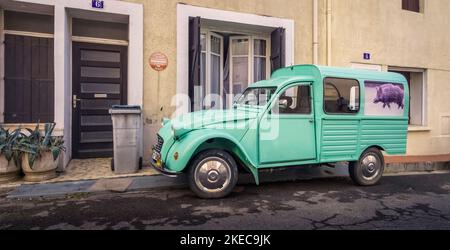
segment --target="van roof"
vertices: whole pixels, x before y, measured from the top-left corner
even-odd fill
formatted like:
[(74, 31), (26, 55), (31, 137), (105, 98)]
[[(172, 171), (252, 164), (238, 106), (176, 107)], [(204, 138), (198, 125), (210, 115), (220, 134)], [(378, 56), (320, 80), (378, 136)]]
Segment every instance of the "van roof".
[(298, 65), (282, 68), (275, 71), (272, 75), (270, 79), (258, 82), (251, 85), (251, 87), (270, 87), (268, 86), (278, 87), (292, 82), (305, 81), (313, 81), (318, 79), (322, 79), (327, 77), (348, 78), (363, 80), (382, 81), (406, 84), (407, 82), (404, 76), (400, 74), (391, 72), (382, 72), (369, 70), (335, 67), (313, 65), (309, 64)]

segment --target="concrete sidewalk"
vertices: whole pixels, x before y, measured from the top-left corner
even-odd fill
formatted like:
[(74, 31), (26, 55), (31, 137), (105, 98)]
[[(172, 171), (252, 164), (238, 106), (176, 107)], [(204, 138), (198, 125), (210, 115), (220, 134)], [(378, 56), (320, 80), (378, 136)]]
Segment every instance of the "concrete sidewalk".
[(160, 175), (154, 175), (150, 176), (127, 177), (123, 178), (114, 178), (93, 180), (75, 181), (69, 181), (56, 183), (28, 184), (22, 185), (9, 192), (6, 197), (13, 199), (17, 199), (45, 197), (54, 197), (86, 193), (111, 192), (124, 192), (149, 189), (154, 188), (175, 187), (186, 186), (185, 178), (182, 176), (175, 178), (171, 178)]

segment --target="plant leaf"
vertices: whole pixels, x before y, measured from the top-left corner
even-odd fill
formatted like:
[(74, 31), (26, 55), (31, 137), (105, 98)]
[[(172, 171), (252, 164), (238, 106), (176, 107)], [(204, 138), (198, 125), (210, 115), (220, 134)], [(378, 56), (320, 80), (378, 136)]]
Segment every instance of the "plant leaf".
[(56, 161), (59, 155), (61, 150), (59, 149), (61, 148), (56, 147), (52, 147), (51, 150), (53, 156), (53, 160)]

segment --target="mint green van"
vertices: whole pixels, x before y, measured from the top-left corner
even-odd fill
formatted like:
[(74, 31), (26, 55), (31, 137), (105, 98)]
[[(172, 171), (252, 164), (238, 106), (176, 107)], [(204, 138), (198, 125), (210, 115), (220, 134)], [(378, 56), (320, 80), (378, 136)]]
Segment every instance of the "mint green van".
[(274, 72), (270, 79), (251, 84), (237, 100), (231, 109), (223, 110), (209, 110), (190, 113), (178, 117), (172, 120), (164, 119), (163, 126), (157, 134), (158, 142), (153, 148), (152, 161), (153, 167), (167, 176), (175, 176), (181, 173), (187, 173), (191, 190), (201, 198), (219, 198), (228, 195), (237, 183), (239, 171), (249, 171), (259, 185), (258, 171), (262, 169), (309, 165), (331, 164), (339, 162), (349, 162), (349, 175), (355, 184), (363, 186), (375, 185), (379, 182), (385, 167), (383, 154), (394, 155), (405, 154), (406, 150), (409, 113), (409, 92), (407, 80), (401, 74), (309, 65), (300, 65), (280, 69)]

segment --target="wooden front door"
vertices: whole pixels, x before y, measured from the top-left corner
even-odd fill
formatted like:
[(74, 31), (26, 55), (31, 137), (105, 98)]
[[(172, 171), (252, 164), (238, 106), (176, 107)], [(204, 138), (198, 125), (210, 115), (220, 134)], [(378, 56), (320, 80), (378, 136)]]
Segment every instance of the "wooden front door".
[(127, 104), (127, 46), (121, 46), (105, 45), (73, 42), (73, 69), (72, 73), (73, 77), (72, 88), (72, 121), (73, 125), (72, 138), (73, 158), (111, 157), (113, 153), (113, 144), (112, 123), (109, 111), (112, 105), (121, 104)]

